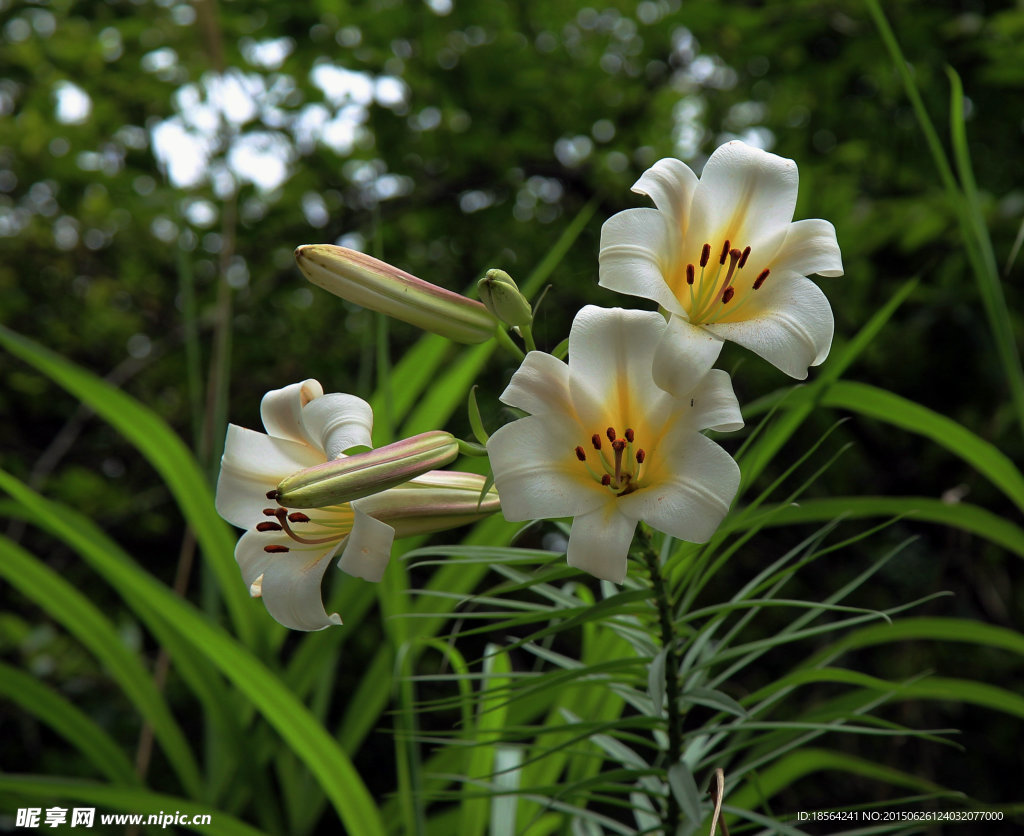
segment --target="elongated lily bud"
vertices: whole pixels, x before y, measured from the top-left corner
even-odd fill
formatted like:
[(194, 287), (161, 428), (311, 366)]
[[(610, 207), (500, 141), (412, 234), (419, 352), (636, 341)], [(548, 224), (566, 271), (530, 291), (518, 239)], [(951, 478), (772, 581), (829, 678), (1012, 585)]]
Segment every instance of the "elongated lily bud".
[(386, 490), (451, 462), (458, 456), (458, 441), (449, 432), (431, 431), (363, 453), (332, 460), (300, 471), (279, 482), (275, 498), (279, 504), (288, 508), (320, 508), (348, 502)]
[(519, 290), (513, 279), (504, 271), (497, 269), (490, 269), (478, 283), (477, 287), (481, 300), (490, 312), (501, 321), (511, 326), (529, 326), (533, 321), (532, 307)]
[(494, 335), (496, 320), (481, 303), (427, 282), (375, 258), (353, 250), (333, 245), (318, 244), (298, 246), (295, 255), (299, 268), (312, 283), (344, 299), (462, 343), (484, 343)]
[(501, 509), (497, 490), (492, 486), (485, 492), (486, 478), (478, 474), (447, 471), (432, 471), (384, 493), (374, 495), (361, 501), (360, 507), (377, 518), (393, 526), (398, 538), (441, 531), (478, 521)]

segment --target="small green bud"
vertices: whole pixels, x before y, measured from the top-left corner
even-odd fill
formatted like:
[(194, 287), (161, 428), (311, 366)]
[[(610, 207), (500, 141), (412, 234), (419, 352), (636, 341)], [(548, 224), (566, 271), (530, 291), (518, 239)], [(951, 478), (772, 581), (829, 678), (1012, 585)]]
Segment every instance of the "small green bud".
[(513, 326), (526, 327), (531, 325), (533, 317), (531, 305), (521, 293), (513, 279), (504, 271), (497, 269), (490, 269), (478, 283), (478, 291), (482, 302), (493, 315), (506, 324)]

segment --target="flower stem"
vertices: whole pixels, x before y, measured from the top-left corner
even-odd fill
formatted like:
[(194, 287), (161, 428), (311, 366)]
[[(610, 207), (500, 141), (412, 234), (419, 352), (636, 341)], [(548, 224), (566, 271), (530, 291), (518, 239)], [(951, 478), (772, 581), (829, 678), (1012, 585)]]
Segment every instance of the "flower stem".
[[(682, 728), (679, 710), (680, 692), (678, 655), (675, 647), (676, 639), (673, 623), (673, 606), (661, 572), (659, 556), (653, 546), (649, 532), (642, 525), (638, 527), (637, 537), (642, 557), (649, 573), (659, 616), (662, 646), (666, 653), (665, 668), (665, 684), (668, 738), (669, 738), (666, 771), (680, 760), (682, 752)], [(680, 807), (670, 787), (669, 789), (664, 820), (664, 836), (674, 836), (680, 820)]]

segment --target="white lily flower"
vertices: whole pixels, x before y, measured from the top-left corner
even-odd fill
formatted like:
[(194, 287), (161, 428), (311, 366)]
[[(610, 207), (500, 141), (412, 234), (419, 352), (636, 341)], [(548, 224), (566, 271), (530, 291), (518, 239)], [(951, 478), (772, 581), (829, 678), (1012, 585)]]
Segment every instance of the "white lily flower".
[(245, 530), (234, 554), (253, 597), (262, 597), (270, 615), (287, 628), (315, 631), (342, 622), (337, 613), (327, 614), (322, 602), (321, 581), (332, 558), (340, 552), (338, 567), (349, 574), (379, 582), (388, 563), (394, 538), (443, 530), (477, 520), (499, 509), (497, 495), (492, 489), (481, 499), (484, 477), (473, 474), (430, 471), (400, 485), (351, 501), (297, 511), (283, 507), (276, 501), (278, 485), (286, 478), (344, 456), (345, 449), (371, 446), (372, 411), (368, 403), (350, 394), (325, 394), (318, 381), (311, 379), (267, 393), (260, 406), (266, 434), (229, 424), (217, 487), (216, 508), (223, 518)]
[(599, 284), (606, 288), (653, 300), (673, 316), (655, 358), (655, 377), (661, 387), (680, 393), (689, 382), (682, 356), (696, 351), (715, 360), (725, 339), (747, 347), (795, 379), (806, 379), (808, 366), (821, 364), (829, 352), (835, 325), (827, 297), (806, 275), (840, 276), (844, 273), (834, 225), (820, 218), (792, 222), (799, 187), (796, 163), (734, 140), (719, 147), (708, 159), (700, 179), (680, 160), (662, 159), (645, 172), (633, 186), (633, 191), (650, 197), (657, 208), (628, 209), (610, 218), (602, 227)]
[(678, 538), (694, 542), (708, 541), (726, 514), (738, 488), (740, 473), (735, 461), (723, 449), (700, 432), (707, 429), (731, 432), (744, 424), (728, 373), (713, 369), (705, 354), (680, 357), (693, 383), (685, 393), (673, 395), (654, 384), (652, 360), (667, 324), (660, 313), (586, 307), (577, 314), (570, 331), (568, 364), (542, 352), (530, 352), (500, 398), (503, 402), (532, 414), (501, 427), (486, 444), (505, 516), (510, 522), (574, 516), (568, 547), (568, 564), (619, 584), (625, 579), (628, 553), (638, 520)]

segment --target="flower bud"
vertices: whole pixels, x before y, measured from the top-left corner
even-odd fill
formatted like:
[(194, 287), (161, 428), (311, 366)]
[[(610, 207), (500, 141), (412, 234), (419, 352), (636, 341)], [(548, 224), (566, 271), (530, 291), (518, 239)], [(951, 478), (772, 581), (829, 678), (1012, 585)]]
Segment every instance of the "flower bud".
[(398, 538), (441, 531), (476, 522), (501, 509), (497, 491), (492, 484), (485, 492), (486, 478), (478, 474), (448, 471), (431, 471), (386, 492), (367, 497), (360, 502), (359, 508), (394, 527)]
[(354, 250), (327, 244), (298, 246), (295, 255), (299, 268), (312, 283), (344, 299), (461, 343), (483, 343), (493, 336), (496, 324), (495, 319), (481, 303), (417, 278), (389, 264)]
[(481, 300), (488, 310), (501, 321), (512, 326), (530, 326), (533, 318), (531, 305), (521, 293), (513, 279), (504, 271), (497, 269), (490, 269), (478, 283), (477, 287)]
[(458, 440), (449, 433), (442, 431), (430, 431), (374, 450), (336, 459), (300, 471), (287, 477), (278, 484), (276, 499), (280, 505), (290, 508), (319, 508), (348, 502), (386, 490), (451, 462), (458, 456)]

